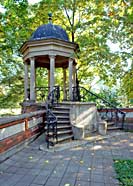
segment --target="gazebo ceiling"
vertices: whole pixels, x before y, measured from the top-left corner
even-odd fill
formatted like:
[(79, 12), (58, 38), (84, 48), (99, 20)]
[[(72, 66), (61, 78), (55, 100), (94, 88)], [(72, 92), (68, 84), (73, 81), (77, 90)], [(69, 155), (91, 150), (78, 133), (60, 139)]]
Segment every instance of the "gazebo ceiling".
[[(49, 56), (47, 55), (43, 56), (35, 56), (35, 61), (36, 69), (38, 67), (42, 67), (50, 69), (50, 65)], [(56, 56), (55, 59), (55, 68), (67, 68), (68, 66), (68, 62), (69, 58), (61, 56)], [(76, 66), (76, 61), (75, 60), (73, 61)], [(29, 59), (26, 61), (30, 63), (30, 60)]]

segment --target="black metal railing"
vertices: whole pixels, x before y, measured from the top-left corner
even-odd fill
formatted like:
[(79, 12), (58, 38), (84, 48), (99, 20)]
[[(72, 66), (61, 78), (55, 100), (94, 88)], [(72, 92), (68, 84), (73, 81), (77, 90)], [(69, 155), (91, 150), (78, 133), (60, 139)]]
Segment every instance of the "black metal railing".
[[(47, 147), (48, 149), (50, 145), (53, 146), (54, 146), (54, 144), (58, 142), (57, 129), (57, 119), (55, 115), (53, 114), (52, 110), (51, 110), (54, 105), (59, 103), (58, 102), (60, 97), (60, 90), (59, 86), (56, 86), (48, 95), (46, 101), (46, 137)], [(52, 141), (51, 139), (52, 137)]]
[(102, 120), (103, 119), (104, 119), (108, 121), (112, 121), (116, 124), (114, 125), (121, 127), (122, 130), (124, 128), (125, 116), (126, 115), (125, 112), (122, 111), (111, 103), (103, 98), (92, 92), (83, 87), (79, 86), (77, 87), (73, 87), (73, 101), (91, 102), (95, 102), (96, 104)]

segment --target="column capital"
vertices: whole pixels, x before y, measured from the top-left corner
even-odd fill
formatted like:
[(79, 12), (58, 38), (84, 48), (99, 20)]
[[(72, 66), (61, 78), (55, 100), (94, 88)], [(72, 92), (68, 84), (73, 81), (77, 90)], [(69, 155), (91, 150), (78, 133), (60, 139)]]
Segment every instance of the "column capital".
[(56, 55), (52, 54), (49, 54), (49, 58), (51, 59), (55, 59)]
[(70, 57), (69, 60), (69, 64), (70, 62), (73, 63), (74, 59)]
[(30, 61), (34, 61), (35, 59), (35, 57), (30, 57), (30, 59), (29, 57)]

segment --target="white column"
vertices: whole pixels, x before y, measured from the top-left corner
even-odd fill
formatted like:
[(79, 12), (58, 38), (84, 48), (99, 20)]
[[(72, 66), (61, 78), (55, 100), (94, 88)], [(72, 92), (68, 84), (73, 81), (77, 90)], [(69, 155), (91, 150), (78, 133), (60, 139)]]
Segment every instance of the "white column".
[(77, 66), (73, 65), (73, 86), (76, 87), (76, 67)]
[(73, 59), (69, 58), (69, 100), (72, 100), (73, 97), (72, 92), (72, 83), (74, 82), (72, 82), (73, 68)]
[(50, 91), (50, 70), (48, 68), (48, 94)]
[(55, 65), (55, 56), (53, 55), (49, 55), (50, 61), (50, 91), (52, 91), (54, 86), (55, 81), (54, 77)]
[(25, 101), (28, 100), (28, 87), (29, 89), (28, 82), (28, 65), (26, 61), (24, 64), (24, 99)]
[(30, 57), (30, 99), (31, 101), (35, 101), (36, 97), (35, 99), (35, 60), (33, 56), (31, 59)]
[(63, 68), (63, 100), (67, 100), (66, 86), (66, 68)]

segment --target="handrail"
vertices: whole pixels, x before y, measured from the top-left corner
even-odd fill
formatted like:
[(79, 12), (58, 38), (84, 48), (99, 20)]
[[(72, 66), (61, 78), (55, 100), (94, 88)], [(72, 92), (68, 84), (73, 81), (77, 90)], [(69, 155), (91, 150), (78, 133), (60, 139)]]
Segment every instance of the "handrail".
[[(122, 114), (122, 120), (121, 127), (123, 130), (124, 126), (125, 116), (126, 116), (125, 112), (122, 111), (111, 103), (103, 98), (94, 93), (89, 90), (88, 90), (85, 88), (81, 86), (77, 86), (79, 87), (73, 87), (73, 101), (81, 101), (81, 98), (85, 99), (83, 98), (88, 94), (90, 94), (96, 98), (101, 100), (110, 107), (116, 110), (115, 113), (115, 120), (117, 125), (118, 123), (119, 118), (118, 113)], [(80, 91), (81, 89), (86, 91), (86, 94), (82, 96), (81, 97), (81, 91)], [(106, 108), (106, 117), (107, 115), (109, 111), (109, 110), (110, 109)], [(111, 111), (111, 116), (112, 118), (110, 119), (113, 119), (113, 114)], [(77, 92), (80, 92), (80, 94), (77, 95)], [(102, 110), (102, 108), (98, 109), (101, 110)]]
[(51, 144), (53, 146), (54, 144), (55, 143), (50, 141), (50, 132), (52, 133), (51, 136), (53, 137), (53, 141), (56, 139), (56, 140), (55, 144), (56, 143), (58, 142), (57, 133), (57, 119), (55, 115), (53, 113), (51, 109), (55, 103), (59, 104), (58, 103), (60, 97), (60, 93), (59, 86), (55, 86), (52, 91), (48, 94), (45, 104), (46, 110), (46, 118), (47, 122), (46, 137), (47, 147), (48, 149)]

